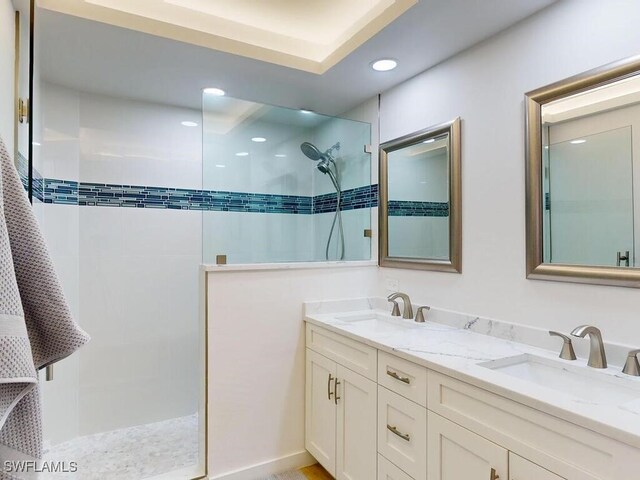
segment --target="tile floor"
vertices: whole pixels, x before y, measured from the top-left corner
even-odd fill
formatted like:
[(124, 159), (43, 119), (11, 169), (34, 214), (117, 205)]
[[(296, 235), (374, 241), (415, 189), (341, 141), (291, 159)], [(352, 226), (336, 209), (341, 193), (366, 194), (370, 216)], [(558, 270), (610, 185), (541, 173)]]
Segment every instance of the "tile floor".
[(75, 480), (140, 480), (194, 465), (198, 463), (198, 423), (197, 414), (169, 420), (80, 437), (54, 446), (45, 455), (45, 460), (58, 461), (76, 461), (79, 469), (76, 473), (56, 473), (40, 476), (44, 480), (61, 480), (71, 478)]

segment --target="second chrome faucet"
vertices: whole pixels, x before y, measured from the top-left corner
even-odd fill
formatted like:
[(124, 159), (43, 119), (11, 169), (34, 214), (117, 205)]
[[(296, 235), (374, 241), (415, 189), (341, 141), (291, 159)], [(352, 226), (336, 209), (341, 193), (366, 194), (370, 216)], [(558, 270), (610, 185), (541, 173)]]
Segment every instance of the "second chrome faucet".
[[(399, 306), (396, 300), (399, 298), (403, 300), (403, 312), (402, 317), (405, 319), (413, 319), (413, 309), (411, 301), (408, 295), (400, 292), (395, 292), (387, 297), (388, 301), (393, 303), (392, 316), (400, 316), (400, 311)], [(415, 317), (415, 322), (422, 323), (426, 321), (424, 312), (430, 310), (430, 306), (420, 306), (417, 310)]]
[(607, 368), (607, 361), (601, 331), (596, 327), (587, 325), (583, 325), (574, 329), (570, 334), (574, 336), (583, 338), (588, 335), (590, 339), (590, 351), (588, 365), (594, 368), (600, 368), (602, 369)]
[(403, 312), (402, 317), (405, 319), (413, 319), (413, 310), (412, 306), (411, 301), (408, 295), (400, 292), (397, 292), (392, 294), (387, 297), (388, 301), (394, 304), (392, 315), (399, 316), (399, 310), (397, 304), (396, 299), (401, 298), (403, 302)]

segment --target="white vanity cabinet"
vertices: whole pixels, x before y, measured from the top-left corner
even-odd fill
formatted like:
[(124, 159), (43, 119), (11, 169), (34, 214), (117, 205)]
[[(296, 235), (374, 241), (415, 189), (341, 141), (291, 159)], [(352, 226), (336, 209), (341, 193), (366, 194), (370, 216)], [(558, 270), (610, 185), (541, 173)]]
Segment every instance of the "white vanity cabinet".
[(509, 451), (458, 425), (429, 411), (428, 418), (429, 425), (428, 434), (428, 478), (432, 480), (441, 479), (488, 480), (507, 479), (509, 468)]
[(531, 462), (517, 455), (510, 453), (509, 456), (509, 480), (566, 480), (564, 478), (554, 474)]
[[(310, 348), (306, 348), (306, 384), (305, 401), (306, 405), (305, 434), (305, 447), (330, 474), (339, 480), (371, 480), (376, 478), (377, 472), (376, 431), (377, 401), (377, 385), (373, 380), (353, 371), (336, 360), (340, 360), (351, 365), (358, 365), (364, 356), (373, 355), (374, 360), (377, 353), (375, 349), (367, 350), (364, 345), (353, 345), (345, 338), (334, 336), (329, 332), (317, 332), (322, 340), (321, 347), (315, 347), (332, 357), (327, 357)], [(308, 331), (312, 339), (314, 332)]]
[(599, 480), (640, 479), (640, 450), (590, 429), (564, 419), (561, 411), (550, 412), (534, 408), (509, 398), (509, 392), (503, 389), (500, 395), (421, 365), (311, 323), (307, 323), (306, 444), (310, 453), (338, 480)]
[(336, 468), (336, 425), (337, 411), (333, 395), (334, 384), (337, 374), (337, 366), (335, 362), (307, 348), (306, 355), (306, 391), (305, 395), (306, 403), (305, 430), (306, 448), (330, 474), (335, 476)]

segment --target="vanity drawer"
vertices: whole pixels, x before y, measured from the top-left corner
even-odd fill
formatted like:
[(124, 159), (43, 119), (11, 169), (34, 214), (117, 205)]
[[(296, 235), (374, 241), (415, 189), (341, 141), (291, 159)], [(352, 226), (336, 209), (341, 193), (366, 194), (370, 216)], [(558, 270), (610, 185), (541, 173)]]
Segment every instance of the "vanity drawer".
[(377, 378), (377, 350), (374, 348), (317, 326), (307, 323), (306, 326), (306, 346), (311, 349), (327, 357), (357, 373), (361, 374), (367, 378), (376, 382)]
[(427, 448), (426, 444), (427, 426), (427, 412), (425, 408), (381, 386), (378, 386), (378, 452), (388, 459), (411, 477), (418, 479), (426, 479), (426, 462)]
[(621, 444), (594, 432), (504, 397), (433, 371), (428, 371), (428, 402), (430, 410), (523, 457), (555, 473), (561, 477), (573, 480), (612, 480), (626, 477), (621, 472), (627, 472), (630, 464), (639, 465), (637, 453), (635, 459), (627, 454), (619, 465), (614, 457), (626, 450)]
[(427, 369), (421, 366), (385, 352), (380, 351), (378, 354), (378, 383), (392, 391), (401, 395), (425, 407), (427, 406)]
[(415, 480), (396, 466), (391, 462), (382, 456), (383, 455), (378, 454), (378, 467), (377, 480)]

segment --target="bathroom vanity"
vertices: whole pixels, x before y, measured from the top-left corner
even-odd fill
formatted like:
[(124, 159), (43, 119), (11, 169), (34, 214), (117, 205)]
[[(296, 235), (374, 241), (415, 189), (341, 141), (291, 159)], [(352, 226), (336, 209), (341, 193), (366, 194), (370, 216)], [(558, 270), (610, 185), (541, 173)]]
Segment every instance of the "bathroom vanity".
[(389, 315), (385, 300), (363, 299), (352, 301), (309, 303), (305, 305), (306, 339), (306, 449), (337, 479), (358, 480), (612, 480), (640, 478), (640, 378), (621, 374), (617, 366), (599, 370), (588, 367), (583, 359), (572, 361), (559, 359), (556, 352), (534, 346), (536, 336), (546, 332), (518, 331), (518, 326), (432, 309), (425, 324)]

